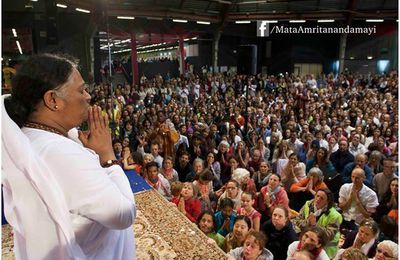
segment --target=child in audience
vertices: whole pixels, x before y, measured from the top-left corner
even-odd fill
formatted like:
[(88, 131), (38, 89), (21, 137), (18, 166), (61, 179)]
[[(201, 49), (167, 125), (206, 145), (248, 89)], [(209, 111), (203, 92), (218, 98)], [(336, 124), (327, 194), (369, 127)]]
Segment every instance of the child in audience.
[(272, 260), (275, 258), (269, 250), (265, 248), (266, 240), (266, 236), (262, 233), (254, 230), (250, 230), (247, 234), (243, 246), (232, 250), (228, 254), (228, 260)]
[(237, 215), (244, 215), (250, 218), (252, 225), (252, 229), (256, 230), (254, 231), (259, 231), (260, 229), (260, 223), (261, 215), (253, 206), (255, 202), (255, 194), (251, 192), (243, 192), (241, 198), (242, 204), (241, 202), (241, 207), (237, 209)]
[(220, 234), (215, 232), (215, 226), (216, 220), (215, 222), (215, 217), (212, 211), (206, 210), (201, 213), (197, 221), (197, 225), (201, 231), (205, 234), (210, 238), (212, 242), (215, 242), (222, 250), (222, 248), (224, 244), (225, 237)]
[(224, 236), (225, 236), (233, 230), (234, 223), (236, 218), (236, 215), (234, 211), (234, 203), (231, 199), (227, 198), (225, 198), (220, 201), (219, 210), (219, 211), (215, 213), (215, 215), (216, 223), (215, 228), (217, 232), (218, 233)]
[(180, 211), (191, 221), (195, 223), (197, 219), (201, 212), (201, 203), (199, 199), (197, 198), (198, 192), (196, 188), (194, 187), (192, 183), (188, 182), (187, 182), (183, 184), (183, 187), (179, 197), (175, 197), (172, 201), (174, 203), (178, 206), (179, 211)]

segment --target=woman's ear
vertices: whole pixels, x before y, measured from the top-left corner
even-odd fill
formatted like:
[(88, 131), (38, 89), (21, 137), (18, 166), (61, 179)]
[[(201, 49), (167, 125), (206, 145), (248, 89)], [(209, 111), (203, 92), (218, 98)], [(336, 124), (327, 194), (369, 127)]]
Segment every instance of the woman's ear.
[(43, 97), (43, 101), (45, 106), (50, 109), (50, 110), (55, 111), (59, 109), (59, 104), (56, 103), (62, 103), (59, 101), (61, 101), (56, 92), (57, 91), (51, 90), (47, 90), (49, 91), (46, 91)]

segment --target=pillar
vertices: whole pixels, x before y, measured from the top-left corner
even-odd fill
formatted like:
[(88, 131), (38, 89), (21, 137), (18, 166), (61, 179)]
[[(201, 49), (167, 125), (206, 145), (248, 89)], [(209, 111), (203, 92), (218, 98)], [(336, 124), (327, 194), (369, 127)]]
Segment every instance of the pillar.
[(212, 61), (213, 71), (214, 73), (218, 71), (218, 58), (219, 46), (219, 42), (221, 35), (221, 30), (217, 29), (214, 34), (212, 45)]
[(138, 64), (137, 57), (137, 49), (136, 36), (135, 32), (131, 32), (131, 57), (132, 75), (132, 85), (136, 85), (140, 83), (139, 74)]
[(180, 72), (183, 76), (185, 73), (185, 66), (186, 68), (185, 59), (184, 43), (184, 39), (182, 35), (180, 35), (179, 38), (179, 49), (180, 57), (179, 61), (180, 67)]
[(339, 52), (339, 69), (338, 74), (342, 73), (344, 70), (344, 64), (346, 51), (347, 39), (348, 34), (347, 33), (343, 33), (340, 37)]

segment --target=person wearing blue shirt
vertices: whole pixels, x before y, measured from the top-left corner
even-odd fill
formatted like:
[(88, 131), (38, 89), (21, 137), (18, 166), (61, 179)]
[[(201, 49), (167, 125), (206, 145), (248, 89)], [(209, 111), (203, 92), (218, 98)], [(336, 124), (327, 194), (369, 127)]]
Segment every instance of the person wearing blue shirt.
[(233, 230), (234, 223), (236, 218), (236, 215), (233, 210), (234, 208), (234, 203), (231, 199), (227, 198), (225, 198), (220, 201), (219, 210), (219, 211), (215, 213), (215, 221), (216, 219), (215, 231), (220, 234), (224, 236), (225, 236)]
[(349, 163), (346, 165), (341, 173), (342, 181), (344, 183), (351, 183), (351, 174), (354, 168), (358, 167), (364, 170), (365, 174), (365, 177), (364, 184), (369, 187), (372, 188), (373, 184), (373, 176), (372, 169), (368, 166), (366, 165), (367, 161), (367, 156), (364, 154), (357, 154), (355, 157), (355, 162), (351, 163)]

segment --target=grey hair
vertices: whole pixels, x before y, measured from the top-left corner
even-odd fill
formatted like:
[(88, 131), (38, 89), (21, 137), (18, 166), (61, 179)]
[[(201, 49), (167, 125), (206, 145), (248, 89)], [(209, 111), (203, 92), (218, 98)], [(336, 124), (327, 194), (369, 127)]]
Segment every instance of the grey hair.
[(310, 169), (308, 175), (308, 176), (313, 175), (317, 175), (318, 178), (322, 181), (324, 180), (324, 176), (322, 171), (321, 169), (317, 167), (314, 167)]

